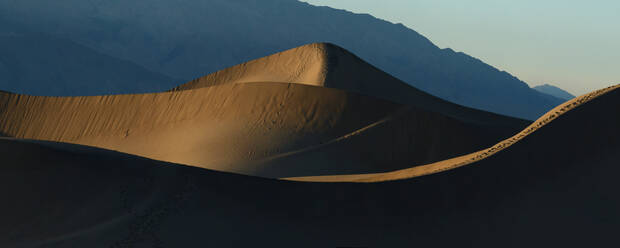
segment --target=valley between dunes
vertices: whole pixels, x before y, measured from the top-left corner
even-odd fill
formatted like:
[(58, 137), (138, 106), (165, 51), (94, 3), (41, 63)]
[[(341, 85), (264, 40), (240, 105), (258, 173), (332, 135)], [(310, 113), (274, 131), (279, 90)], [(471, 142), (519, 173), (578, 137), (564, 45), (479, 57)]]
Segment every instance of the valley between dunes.
[(329, 44), (311, 44), (226, 69), (193, 81), (164, 93), (78, 97), (39, 97), (0, 92), (0, 187), (5, 203), (1, 205), (0, 247), (198, 247), (221, 246), (323, 247), (400, 247), (419, 246), (522, 247), (526, 246), (601, 247), (617, 244), (615, 231), (620, 222), (617, 175), (620, 171), (620, 85), (592, 92), (558, 106), (533, 123), (451, 104), (415, 89), (365, 63), (342, 48)]

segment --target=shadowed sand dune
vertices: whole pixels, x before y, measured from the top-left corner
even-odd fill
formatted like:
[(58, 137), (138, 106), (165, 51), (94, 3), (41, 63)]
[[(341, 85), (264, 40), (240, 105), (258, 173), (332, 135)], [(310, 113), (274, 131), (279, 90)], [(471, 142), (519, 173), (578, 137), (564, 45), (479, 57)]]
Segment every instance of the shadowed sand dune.
[(620, 91), (617, 86), (578, 98), (552, 111), (494, 156), (483, 156), (469, 165), (419, 177), (398, 173), (392, 178), (401, 180), (372, 183), (333, 183), (299, 182), (244, 176), (164, 163), (95, 148), (38, 141), (0, 139), (0, 195), (9, 200), (0, 205), (0, 212), (5, 214), (0, 225), (0, 247), (154, 247), (259, 246), (290, 247), (292, 241), (297, 247), (387, 247), (420, 246), (425, 247), (452, 246), (487, 247), (600, 247), (617, 245), (616, 227), (620, 224), (620, 199), (617, 195), (620, 152)]
[[(608, 112), (603, 110), (597, 110), (594, 103), (581, 107), (581, 105), (593, 100), (611, 102), (606, 107), (610, 109), (608, 113), (611, 122), (620, 111), (620, 104), (616, 103), (618, 97), (620, 85), (616, 85), (584, 95), (569, 101), (551, 110), (522, 131), (512, 137), (486, 149), (466, 155), (426, 165), (413, 167), (393, 172), (362, 175), (344, 175), (319, 177), (291, 178), (291, 180), (334, 182), (373, 182), (411, 178), (435, 173), (475, 163), (498, 153), (500, 157), (495, 159), (500, 160), (515, 153), (531, 156), (535, 152), (544, 152), (548, 150), (558, 150), (579, 152), (587, 147), (582, 147), (584, 140), (594, 141), (594, 145), (600, 147), (615, 139), (619, 139), (620, 128), (603, 129), (609, 132), (609, 136), (600, 140), (595, 140), (591, 137), (575, 137), (588, 132), (587, 128), (597, 128), (597, 124), (587, 115), (593, 115), (593, 112), (599, 111)], [(573, 138), (573, 142), (569, 142), (546, 148), (544, 144), (556, 140), (560, 140), (560, 137), (549, 137), (549, 133)], [(536, 133), (539, 129), (550, 130), (541, 134)], [(501, 152), (513, 145), (517, 146), (506, 152)], [(533, 147), (522, 144), (521, 142), (528, 144), (538, 144)], [(562, 115), (576, 108), (566, 117)], [(556, 118), (561, 119), (554, 122)], [(564, 148), (559, 146), (569, 146)], [(542, 163), (537, 161), (533, 163)], [(600, 121), (605, 122), (602, 118)]]
[[(93, 146), (160, 160), (212, 169), (274, 178), (384, 172), (406, 168), (414, 164), (425, 164), (467, 154), (487, 147), (515, 133), (527, 125), (525, 121), (462, 107), (431, 96), (405, 84), (369, 65), (343, 49), (327, 44), (312, 44), (227, 69), (179, 87), (176, 91), (152, 94), (95, 96), (89, 97), (37, 97), (0, 92), (0, 132), (10, 137), (63, 142)], [(274, 82), (263, 82), (259, 80), (281, 80)]]

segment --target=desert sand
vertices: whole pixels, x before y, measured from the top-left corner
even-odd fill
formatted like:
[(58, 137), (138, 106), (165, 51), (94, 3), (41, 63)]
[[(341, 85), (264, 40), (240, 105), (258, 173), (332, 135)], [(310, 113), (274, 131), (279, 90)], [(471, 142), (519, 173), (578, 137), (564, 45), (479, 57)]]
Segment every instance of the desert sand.
[(108, 149), (164, 161), (218, 170), (273, 178), (386, 172), (409, 167), (413, 164), (425, 164), (467, 154), (485, 148), (521, 130), (529, 122), (459, 106), (442, 100), (411, 87), (366, 63), (343, 49), (327, 44), (311, 44), (217, 72), (181, 86), (174, 91), (152, 94), (94, 96), (84, 97), (44, 97), (0, 93), (0, 133), (10, 137), (73, 143)]
[(439, 113), (462, 121), (492, 126), (502, 125), (508, 127), (514, 127), (528, 122), (505, 116), (477, 110), (448, 102), (417, 89), (394, 77), (366, 62), (347, 50), (331, 43), (313, 43), (254, 60), (210, 74), (174, 88), (172, 91), (202, 88), (222, 84), (256, 82), (281, 82), (310, 85), (343, 90), (416, 107), (433, 112)]
[[(78, 97), (39, 97), (0, 92), (0, 220), (0, 247), (421, 247), (614, 247), (618, 244), (616, 231), (620, 223), (620, 199), (617, 195), (620, 153), (620, 84), (572, 99), (532, 123), (454, 105), (401, 85), (398, 81), (331, 44), (314, 44), (243, 64), (199, 79), (164, 93)], [(347, 74), (358, 79), (347, 82)]]
[(177, 247), (244, 246), (307, 247), (398, 247), (414, 245), (426, 246), (521, 247), (527, 246), (600, 247), (617, 244), (615, 229), (620, 223), (620, 199), (616, 196), (620, 139), (620, 114), (620, 91), (617, 86), (580, 97), (558, 108), (524, 131), (524, 135), (492, 156), (483, 156), (469, 165), (422, 176), (396, 174), (393, 180), (371, 183), (337, 183), (297, 182), (239, 175), (156, 161), (125, 154), (77, 145), (7, 138), (0, 139), (2, 162), (0, 177), (0, 191), (6, 200), (0, 207), (0, 212), (5, 213), (0, 226), (0, 247)]

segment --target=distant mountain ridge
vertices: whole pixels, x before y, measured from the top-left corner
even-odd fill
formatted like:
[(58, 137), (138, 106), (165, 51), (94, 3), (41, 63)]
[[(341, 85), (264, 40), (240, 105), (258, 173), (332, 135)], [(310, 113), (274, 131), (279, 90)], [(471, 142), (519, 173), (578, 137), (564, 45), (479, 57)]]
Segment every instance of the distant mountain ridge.
[(0, 32), (0, 90), (24, 94), (48, 96), (87, 95), (158, 92), (174, 86), (180, 82), (164, 74), (151, 71), (131, 61), (117, 58), (100, 52), (75, 42), (69, 39), (39, 32), (32, 28), (25, 27), (14, 22), (3, 20), (0, 16), (0, 24), (3, 28)]
[(120, 94), (129, 92), (138, 93), (155, 92), (164, 90), (176, 84), (173, 79), (165, 75), (151, 71), (130, 61), (123, 60), (106, 55), (68, 40), (40, 34), (18, 34), (11, 36), (0, 36), (0, 88), (5, 90), (24, 94), (50, 96)]
[(532, 88), (540, 92), (562, 99), (569, 100), (575, 98), (575, 96), (568, 92), (558, 87), (552, 85), (546, 84), (545, 84), (533, 87)]
[(423, 36), (401, 24), (393, 24), (365, 14), (356, 14), (346, 11), (314, 6), (294, 0), (224, 0), (202, 1), (179, 0), (137, 1), (60, 0), (53, 3), (42, 0), (22, 0), (18, 1), (0, 1), (0, 13), (7, 18), (34, 29), (70, 39), (112, 56), (130, 60), (147, 68), (177, 78), (189, 80), (253, 59), (309, 43), (326, 42), (337, 44), (354, 53), (370, 63), (419, 89), (458, 104), (502, 114), (531, 119), (536, 118), (564, 100), (537, 92), (518, 79), (503, 71), (498, 70), (468, 55), (448, 49), (440, 49)]

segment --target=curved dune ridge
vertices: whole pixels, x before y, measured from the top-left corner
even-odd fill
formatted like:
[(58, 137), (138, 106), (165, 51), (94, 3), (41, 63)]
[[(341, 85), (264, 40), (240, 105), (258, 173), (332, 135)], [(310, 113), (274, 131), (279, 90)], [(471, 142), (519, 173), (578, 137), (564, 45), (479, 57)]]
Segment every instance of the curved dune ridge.
[[(535, 132), (542, 129), (556, 119), (566, 114), (570, 115), (572, 110), (579, 107), (588, 109), (586, 111), (605, 111), (588, 108), (587, 103), (598, 98), (617, 98), (620, 85), (615, 85), (586, 94), (568, 101), (553, 109), (541, 117), (521, 132), (486, 149), (469, 154), (425, 165), (414, 166), (404, 169), (385, 173), (342, 175), (310, 177), (288, 178), (288, 180), (301, 181), (324, 182), (376, 182), (398, 180), (423, 176), (448, 170), (475, 163), (500, 153), (498, 156), (501, 156), (501, 152), (524, 139), (531, 139), (536, 140), (537, 147), (528, 147), (528, 149), (537, 150), (545, 150), (547, 145), (558, 145), (549, 140), (537, 140), (537, 136), (530, 136)], [(555, 132), (559, 130), (566, 132), (567, 137), (573, 133), (583, 131), (573, 129), (585, 126), (578, 123), (566, 123), (559, 120), (555, 128)], [(611, 110), (611, 115), (616, 115), (619, 105), (616, 101), (615, 106), (610, 106)], [(588, 117), (585, 113), (580, 122), (589, 122)], [(611, 136), (612, 139), (618, 139), (618, 136)], [(616, 94), (610, 94), (612, 92)], [(606, 96), (608, 94), (612, 96)]]
[[(93, 96), (85, 97), (42, 97), (0, 93), (0, 133), (10, 137), (63, 142), (93, 146), (164, 161), (218, 170), (273, 178), (385, 172), (409, 167), (412, 163), (425, 164), (467, 154), (491, 145), (523, 128), (526, 121), (461, 107), (431, 96), (405, 84), (369, 65), (343, 49), (327, 44), (312, 44), (227, 69), (187, 84), (174, 91), (152, 94)], [(384, 100), (392, 95), (402, 97), (393, 101)], [(254, 80), (280, 80), (267, 82)]]
[(531, 246), (533, 239), (539, 246), (602, 247), (617, 243), (616, 228), (620, 222), (620, 199), (617, 195), (620, 152), (620, 85), (585, 95), (556, 108), (518, 135), (502, 143), (501, 152), (481, 154), (471, 166), (442, 167), (443, 173), (425, 174), (402, 171), (387, 178), (372, 177), (374, 183), (327, 183), (278, 180), (213, 171), (162, 162), (86, 146), (0, 137), (0, 194), (9, 199), (0, 205), (0, 212), (7, 213), (0, 225), (0, 247), (156, 247), (253, 246), (289, 247), (293, 241), (301, 247), (349, 246), (398, 247), (415, 245), (448, 247), (466, 244), (476, 247), (496, 247), (508, 244), (515, 247)]

